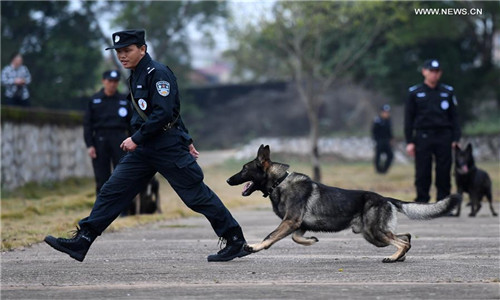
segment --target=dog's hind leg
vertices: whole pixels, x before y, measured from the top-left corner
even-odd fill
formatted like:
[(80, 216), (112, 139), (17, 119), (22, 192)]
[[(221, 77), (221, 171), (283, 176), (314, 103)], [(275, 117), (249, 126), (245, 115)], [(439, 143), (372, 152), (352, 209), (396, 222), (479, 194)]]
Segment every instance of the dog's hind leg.
[(306, 231), (302, 229), (299, 229), (295, 231), (292, 236), (293, 241), (299, 244), (307, 246), (313, 245), (315, 243), (319, 241), (316, 237), (312, 236), (313, 237), (304, 237), (304, 235)]
[(499, 215), (495, 212), (492, 201), (492, 197), (491, 188), (486, 194), (487, 199), (488, 199), (491, 212), (493, 216), (497, 216)]
[(388, 243), (395, 246), (398, 250), (391, 256), (383, 259), (382, 262), (389, 263), (401, 261), (401, 262), (405, 260), (406, 256), (405, 256), (411, 247), (411, 234), (402, 234), (396, 235), (391, 232), (385, 233), (384, 240)]

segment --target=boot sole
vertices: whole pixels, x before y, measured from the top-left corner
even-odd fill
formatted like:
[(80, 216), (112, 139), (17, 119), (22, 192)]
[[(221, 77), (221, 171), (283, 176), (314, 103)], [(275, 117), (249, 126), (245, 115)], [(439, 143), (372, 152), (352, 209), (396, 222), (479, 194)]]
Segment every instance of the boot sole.
[(236, 258), (240, 258), (248, 255), (252, 253), (251, 252), (245, 251), (242, 246), (242, 249), (237, 253), (231, 256), (220, 258), (214, 257), (212, 257), (217, 255), (212, 255), (207, 257), (207, 261), (210, 262), (221, 262), (228, 261), (232, 260)]
[(48, 245), (55, 249), (59, 251), (67, 254), (72, 258), (80, 262), (82, 262), (86, 256), (70, 250), (64, 247), (60, 246), (57, 242), (56, 238), (55, 238), (51, 236), (47, 236), (44, 240)]

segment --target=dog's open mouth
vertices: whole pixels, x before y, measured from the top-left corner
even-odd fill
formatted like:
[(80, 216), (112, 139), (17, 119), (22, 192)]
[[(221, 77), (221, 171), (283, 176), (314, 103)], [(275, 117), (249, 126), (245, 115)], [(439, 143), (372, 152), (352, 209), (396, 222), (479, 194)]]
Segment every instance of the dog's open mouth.
[(250, 182), (247, 182), (244, 186), (242, 193), (243, 196), (247, 196), (251, 194), (252, 190), (251, 188), (252, 188), (254, 184), (252, 181), (248, 181)]
[(459, 168), (457, 168), (457, 173), (462, 174), (467, 174), (468, 172), (468, 167), (469, 166), (465, 165)]

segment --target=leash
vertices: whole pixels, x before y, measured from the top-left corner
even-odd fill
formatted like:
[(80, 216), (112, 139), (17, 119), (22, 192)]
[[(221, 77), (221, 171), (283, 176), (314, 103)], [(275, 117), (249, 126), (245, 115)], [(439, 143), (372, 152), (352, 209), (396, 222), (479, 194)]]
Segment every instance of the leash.
[[(148, 119), (147, 115), (139, 108), (136, 102), (132, 92), (131, 83), (131, 76), (128, 81), (131, 98), (133, 106), (136, 111), (142, 119), (146, 122)], [(170, 130), (176, 123), (180, 115), (179, 113), (174, 120), (175, 121), (170, 122), (165, 126), (163, 127), (164, 131)]]

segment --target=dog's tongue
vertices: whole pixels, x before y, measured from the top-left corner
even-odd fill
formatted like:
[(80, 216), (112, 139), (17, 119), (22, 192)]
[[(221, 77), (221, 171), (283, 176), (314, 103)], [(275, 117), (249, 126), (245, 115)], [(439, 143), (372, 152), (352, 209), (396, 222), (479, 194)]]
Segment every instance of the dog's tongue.
[(463, 173), (467, 173), (468, 171), (468, 167), (469, 166), (466, 165), (462, 166), (462, 171)]
[(246, 191), (249, 189), (252, 184), (252, 182), (247, 182), (244, 187), (242, 193), (242, 195), (245, 195)]

